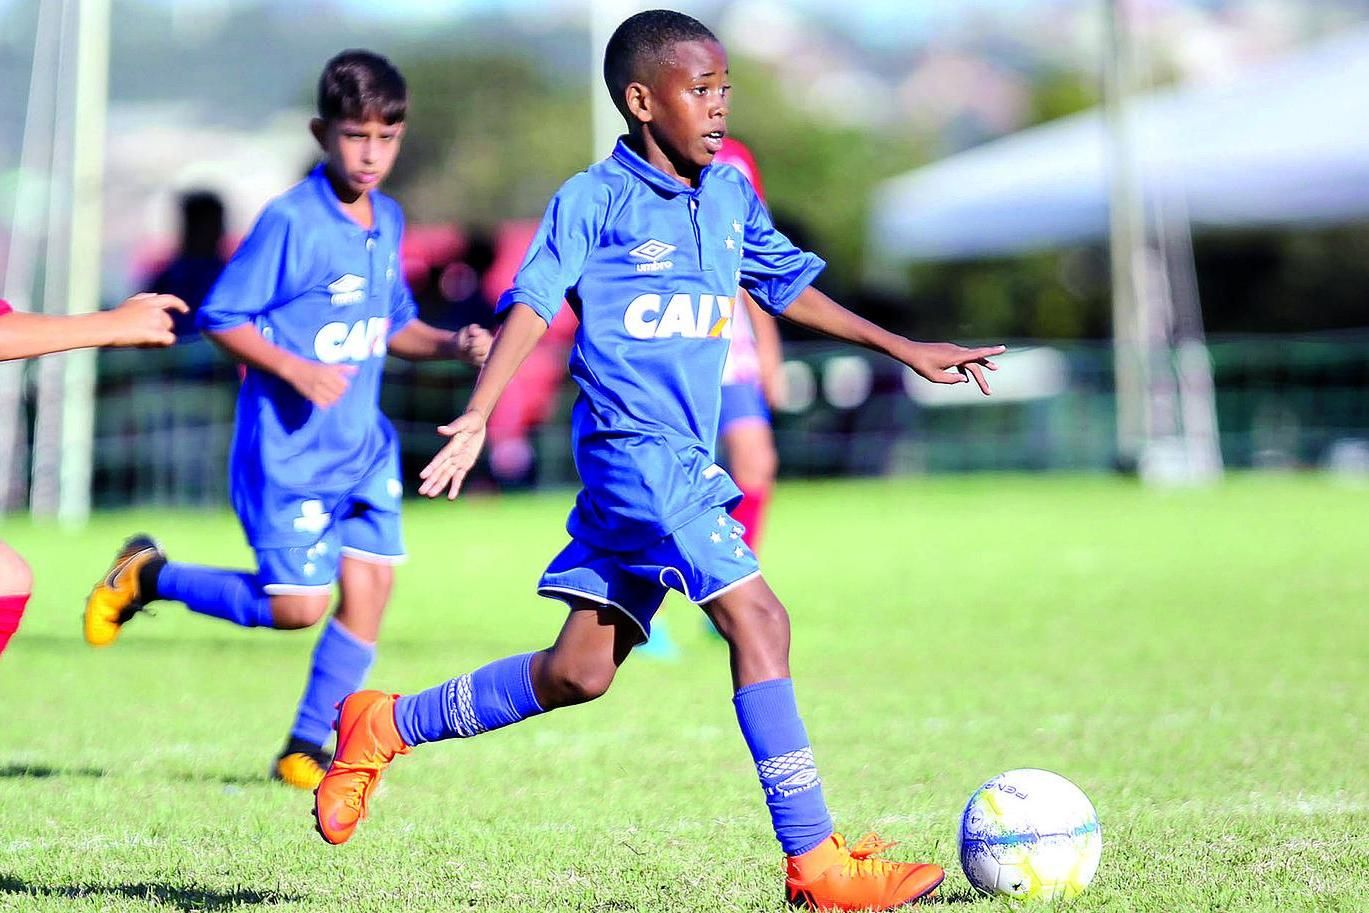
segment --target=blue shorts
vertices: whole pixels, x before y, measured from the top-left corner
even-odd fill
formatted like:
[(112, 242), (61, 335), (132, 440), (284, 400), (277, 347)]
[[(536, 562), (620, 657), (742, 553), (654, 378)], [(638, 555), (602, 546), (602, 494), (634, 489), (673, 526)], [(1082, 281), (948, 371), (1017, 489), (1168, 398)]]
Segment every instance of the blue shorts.
[(346, 499), (330, 512), (324, 512), (322, 501), (302, 501), (296, 529), (317, 527), (317, 539), (308, 546), (255, 548), (258, 565), (258, 579), (266, 593), (273, 595), (323, 593), (330, 592), (338, 578), (342, 556), (375, 563), (396, 565), (406, 560), (397, 497), (393, 509), (381, 507), (359, 499)]
[(721, 403), (719, 429), (721, 434), (725, 434), (732, 423), (744, 420), (757, 419), (769, 423), (771, 419), (771, 413), (765, 400), (764, 393), (758, 382), (726, 383), (721, 388)]
[(616, 608), (628, 616), (641, 631), (643, 641), (650, 636), (650, 622), (670, 588), (678, 591), (691, 601), (702, 606), (736, 586), (761, 574), (756, 556), (741, 538), (745, 530), (721, 506), (709, 511), (650, 546), (634, 552), (609, 552), (574, 540), (553, 559), (538, 583), (538, 594), (567, 602), (577, 597)]

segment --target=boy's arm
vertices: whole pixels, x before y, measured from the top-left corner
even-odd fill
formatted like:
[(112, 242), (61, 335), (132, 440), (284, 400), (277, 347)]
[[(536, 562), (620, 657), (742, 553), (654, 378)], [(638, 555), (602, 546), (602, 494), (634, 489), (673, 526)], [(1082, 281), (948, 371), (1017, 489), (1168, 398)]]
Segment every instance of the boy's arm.
[(418, 493), (433, 498), (447, 488), (449, 500), (455, 499), (467, 474), (474, 465), (484, 441), (486, 422), (501, 394), (522, 363), (548, 329), (547, 321), (528, 305), (517, 302), (508, 312), (507, 318), (494, 336), (494, 341), (464, 414), (449, 424), (437, 429), (450, 439), (419, 474), (422, 481)]
[(0, 361), (25, 358), (88, 347), (119, 346), (151, 347), (172, 345), (175, 341), (169, 311), (187, 312), (187, 305), (175, 296), (144, 293), (131, 297), (113, 310), (74, 315), (49, 315), (15, 312), (0, 317)]
[(950, 343), (926, 343), (916, 342), (888, 331), (846, 309), (818, 290), (810, 286), (798, 295), (782, 313), (785, 318), (816, 331), (886, 354), (905, 364), (924, 378), (935, 383), (952, 384), (967, 382), (972, 376), (985, 396), (990, 392), (983, 370), (997, 370), (997, 365), (988, 359), (1005, 351), (1005, 346), (966, 348)]
[(345, 392), (349, 384), (349, 378), (357, 372), (356, 366), (342, 364), (330, 365), (297, 356), (266, 340), (253, 323), (245, 323), (226, 329), (204, 331), (206, 335), (236, 361), (280, 378), (317, 407), (326, 408), (337, 402)]
[(388, 352), (408, 360), (458, 359), (477, 366), (482, 365), (489, 353), (492, 337), (486, 329), (477, 324), (471, 324), (457, 331), (441, 330), (416, 318), (408, 322), (388, 340)]

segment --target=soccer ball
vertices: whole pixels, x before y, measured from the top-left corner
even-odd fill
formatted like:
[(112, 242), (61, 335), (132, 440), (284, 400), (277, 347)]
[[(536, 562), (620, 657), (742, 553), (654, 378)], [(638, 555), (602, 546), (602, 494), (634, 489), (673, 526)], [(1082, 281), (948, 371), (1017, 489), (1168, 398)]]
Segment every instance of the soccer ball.
[(961, 865), (969, 882), (981, 892), (1014, 898), (1053, 900), (1074, 898), (1086, 888), (1096, 872), (1102, 849), (1101, 831), (1095, 811), (1087, 796), (1070, 781), (1054, 773), (1037, 769), (1015, 769), (992, 778), (971, 794), (960, 824), (959, 844)]

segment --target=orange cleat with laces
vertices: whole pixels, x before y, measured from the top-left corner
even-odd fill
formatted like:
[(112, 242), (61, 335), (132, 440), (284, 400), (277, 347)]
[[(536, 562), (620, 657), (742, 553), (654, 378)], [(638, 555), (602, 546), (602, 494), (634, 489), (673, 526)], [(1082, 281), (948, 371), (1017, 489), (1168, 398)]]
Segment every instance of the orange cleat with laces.
[(942, 868), (933, 864), (891, 862), (877, 856), (894, 845), (869, 833), (849, 849), (842, 834), (834, 834), (817, 847), (804, 854), (787, 858), (786, 894), (791, 905), (811, 910), (886, 910), (912, 903), (929, 894), (944, 881), (945, 874)]
[(347, 841), (367, 814), (368, 801), (384, 770), (396, 756), (410, 751), (398, 732), (394, 718), (396, 695), (373, 691), (361, 691), (349, 695), (341, 704), (337, 728), (337, 746), (331, 764), (314, 792), (316, 825), (319, 834), (330, 844), (339, 845)]

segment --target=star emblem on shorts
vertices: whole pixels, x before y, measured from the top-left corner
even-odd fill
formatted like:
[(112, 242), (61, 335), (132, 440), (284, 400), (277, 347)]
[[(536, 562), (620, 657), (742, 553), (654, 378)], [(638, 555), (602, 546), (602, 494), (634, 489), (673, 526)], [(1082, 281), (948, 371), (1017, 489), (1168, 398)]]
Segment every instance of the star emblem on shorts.
[(718, 517), (716, 522), (719, 527), (723, 527), (727, 526), (727, 519), (726, 515)]
[(730, 237), (725, 239), (725, 244), (726, 248), (730, 250), (735, 249), (736, 244), (734, 239)]
[(735, 233), (741, 234), (743, 227), (740, 222), (735, 220), (731, 223), (732, 229)]
[(745, 552), (744, 548), (741, 546), (739, 546), (734, 549), (734, 553), (735, 557), (740, 558), (744, 556)]
[(712, 532), (709, 537), (711, 542), (717, 543), (721, 543), (722, 539), (721, 535), (717, 532)]

